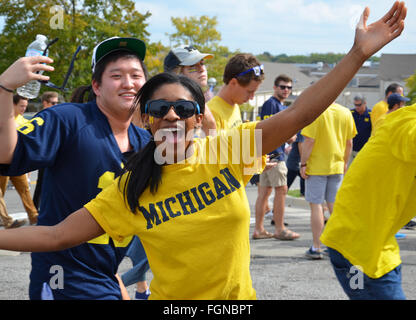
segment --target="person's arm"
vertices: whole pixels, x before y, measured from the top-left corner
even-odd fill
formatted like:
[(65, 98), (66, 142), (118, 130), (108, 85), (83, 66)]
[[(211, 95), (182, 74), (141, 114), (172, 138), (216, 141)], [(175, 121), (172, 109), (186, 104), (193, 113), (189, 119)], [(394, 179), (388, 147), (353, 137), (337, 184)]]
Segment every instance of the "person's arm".
[(303, 141), (302, 146), (299, 150), (301, 157), (301, 163), (300, 172), (301, 176), (303, 179), (307, 179), (308, 177), (306, 174), (306, 165), (309, 158), (312, 152), (315, 141), (315, 139), (308, 137), (304, 136), (304, 143)]
[(365, 9), (356, 30), (354, 43), (348, 54), (325, 76), (303, 92), (290, 107), (278, 113), (274, 116), (257, 124), (256, 129), (262, 129), (262, 154), (268, 153), (275, 149), (277, 146), (281, 145), (302, 128), (309, 124), (321, 114), (339, 95), (365, 61), (385, 45), (400, 35), (404, 28), (404, 21), (407, 10), (403, 2), (397, 1), (390, 10), (384, 17), (368, 26), (367, 22), (369, 14), (369, 8)]
[(131, 300), (131, 299), (125, 286), (121, 278), (117, 273), (115, 276), (118, 281), (120, 288), (122, 299), (123, 300)]
[(87, 209), (82, 208), (69, 215), (66, 219), (54, 226), (32, 226), (14, 229), (0, 230), (0, 249), (25, 252), (39, 252), (58, 251), (70, 248), (81, 244), (97, 237), (105, 233)]
[(353, 141), (352, 139), (348, 139), (346, 142), (346, 146), (344, 154), (344, 174), (346, 173), (348, 166), (349, 159), (351, 155), (353, 145)]
[(14, 119), (13, 102), (13, 92), (8, 92), (14, 90), (31, 80), (49, 80), (49, 77), (41, 74), (36, 74), (36, 72), (41, 70), (46, 71), (53, 71), (53, 67), (49, 66), (43, 63), (52, 63), (53, 60), (44, 56), (39, 56), (35, 57), (28, 57), (20, 58), (0, 75), (0, 85), (4, 87), (0, 88), (0, 162), (2, 164), (10, 164), (17, 142), (17, 133)]

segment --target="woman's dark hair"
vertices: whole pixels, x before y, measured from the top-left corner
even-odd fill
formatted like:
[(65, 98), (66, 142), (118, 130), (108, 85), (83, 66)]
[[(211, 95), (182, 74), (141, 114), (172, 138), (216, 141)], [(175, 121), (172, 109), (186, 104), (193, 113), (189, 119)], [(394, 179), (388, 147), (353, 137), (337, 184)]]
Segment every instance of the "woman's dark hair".
[(73, 91), (70, 100), (70, 102), (77, 103), (83, 103), (95, 100), (96, 97), (91, 85), (85, 85), (77, 88)]
[[(135, 213), (140, 206), (139, 199), (141, 195), (148, 186), (152, 194), (156, 193), (159, 185), (162, 180), (162, 166), (155, 161), (154, 156), (156, 145), (153, 139), (141, 150), (132, 155), (124, 167), (122, 174), (127, 174), (123, 191), (124, 198), (132, 212)], [(145, 113), (145, 105), (152, 97), (157, 89), (167, 84), (180, 84), (190, 92), (193, 99), (199, 104), (201, 114), (203, 114), (205, 109), (205, 99), (201, 88), (196, 82), (184, 76), (171, 73), (162, 73), (153, 77), (148, 81), (144, 85), (137, 94), (132, 106), (134, 111), (140, 104), (141, 113)]]

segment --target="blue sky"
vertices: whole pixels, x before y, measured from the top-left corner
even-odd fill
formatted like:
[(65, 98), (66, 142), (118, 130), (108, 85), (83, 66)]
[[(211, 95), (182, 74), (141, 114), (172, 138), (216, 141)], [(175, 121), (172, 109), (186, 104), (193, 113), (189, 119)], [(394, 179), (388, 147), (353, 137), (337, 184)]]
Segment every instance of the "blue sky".
[[(155, 0), (136, 1), (136, 8), (140, 11), (148, 11), (152, 12), (152, 17), (147, 20), (149, 24), (148, 30), (151, 34), (151, 41), (160, 41), (165, 45), (169, 46), (169, 40), (164, 33), (174, 31), (169, 17), (179, 17), (207, 15), (211, 17), (216, 16), (218, 21), (218, 30), (222, 36), (221, 44), (230, 48), (257, 54), (267, 51), (274, 55), (285, 53), (289, 55), (332, 52), (337, 53), (346, 53), (352, 45), (355, 25), (366, 5), (370, 8), (370, 14), (369, 23), (377, 20), (385, 14), (395, 1), (389, 0), (369, 0), (365, 1), (353, 0), (272, 0), (255, 1), (251, 0), (210, 0), (206, 1), (184, 0), (169, 1)], [(408, 8), (408, 15), (406, 21), (406, 28), (401, 37), (384, 48), (380, 53), (416, 53), (416, 0), (407, 0), (406, 4)]]
[[(151, 33), (150, 41), (161, 41), (166, 47), (170, 45), (168, 38), (165, 34), (175, 32), (169, 17), (178, 17), (207, 15), (211, 17), (216, 16), (218, 21), (218, 29), (222, 37), (221, 44), (231, 49), (258, 54), (266, 51), (274, 55), (285, 53), (289, 55), (332, 52), (337, 53), (346, 53), (352, 45), (354, 34), (355, 23), (366, 5), (370, 7), (370, 23), (381, 18), (395, 1), (389, 0), (267, 0), (258, 1), (250, 0), (168, 0), (141, 0), (136, 2), (136, 8), (141, 12), (151, 11), (152, 15), (147, 21), (149, 25), (147, 29)], [(406, 21), (406, 27), (401, 37), (389, 44), (378, 53), (416, 53), (416, 0), (407, 0), (408, 14)], [(2, 27), (2, 20), (0, 20), (0, 30)]]

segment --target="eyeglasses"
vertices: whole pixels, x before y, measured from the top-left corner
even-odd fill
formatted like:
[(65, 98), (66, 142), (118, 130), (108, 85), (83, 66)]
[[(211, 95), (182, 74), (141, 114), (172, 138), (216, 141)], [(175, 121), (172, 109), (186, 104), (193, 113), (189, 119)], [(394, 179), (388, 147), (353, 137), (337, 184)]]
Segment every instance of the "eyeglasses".
[[(48, 87), (60, 90), (61, 91), (68, 91), (67, 87), (66, 89), (65, 87), (68, 81), (69, 77), (72, 72), (77, 54), (78, 54), (82, 47), (83, 46), (78, 46), (77, 50), (75, 52), (72, 57), (71, 62), (64, 79), (63, 83), (60, 87), (49, 81), (37, 80), (42, 84)], [(59, 40), (59, 38), (55, 38), (55, 39), (49, 42), (46, 47), (42, 54), (44, 56), (51, 45), (55, 43)]]
[(197, 102), (186, 100), (179, 100), (174, 102), (163, 100), (152, 100), (147, 102), (145, 106), (145, 113), (147, 113), (151, 116), (158, 118), (163, 118), (169, 111), (173, 107), (175, 112), (181, 119), (185, 119), (190, 117), (196, 114), (200, 114), (200, 108)]
[(282, 90), (289, 89), (287, 90), (292, 90), (292, 86), (282, 85), (277, 86)]
[(249, 69), (236, 75), (236, 77), (242, 76), (252, 71), (254, 72), (255, 76), (261, 76), (259, 75), (264, 74), (264, 65), (262, 64)]
[(60, 102), (56, 101), (48, 101), (48, 103), (52, 105), (52, 106), (55, 105), (56, 105)]
[(354, 106), (357, 107), (363, 106), (362, 105), (362, 103), (357, 104), (359, 103), (355, 104), (354, 102)]

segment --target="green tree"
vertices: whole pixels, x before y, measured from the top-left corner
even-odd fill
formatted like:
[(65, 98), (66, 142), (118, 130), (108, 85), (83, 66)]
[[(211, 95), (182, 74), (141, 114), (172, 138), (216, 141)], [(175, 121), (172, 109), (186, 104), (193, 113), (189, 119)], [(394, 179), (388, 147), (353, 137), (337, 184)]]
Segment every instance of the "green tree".
[[(54, 59), (55, 71), (50, 74), (52, 83), (61, 85), (73, 54), (78, 46), (82, 45), (84, 49), (78, 55), (73, 71), (67, 86), (70, 90), (78, 86), (91, 83), (91, 58), (93, 49), (96, 44), (106, 38), (113, 36), (129, 36), (143, 39), (147, 44), (149, 34), (146, 30), (147, 26), (146, 20), (151, 14), (147, 12), (142, 14), (135, 9), (135, 2), (130, 0), (47, 0), (42, 1), (32, 0), (0, 0), (0, 16), (5, 17), (5, 25), (0, 36), (0, 45), (3, 53), (0, 57), (0, 71), (4, 70), (14, 61), (25, 54), (26, 47), (35, 39), (36, 34), (44, 34), (49, 40), (59, 38), (58, 42), (50, 47), (49, 56)], [(43, 86), (42, 91), (49, 90)], [(67, 99), (71, 94), (66, 94)]]
[(171, 21), (176, 30), (174, 33), (168, 34), (172, 47), (184, 44), (190, 45), (194, 45), (199, 51), (213, 54), (215, 58), (206, 60), (209, 78), (214, 77), (217, 81), (219, 87), (222, 83), (222, 77), (224, 70), (224, 68), (230, 56), (234, 54), (225, 46), (220, 46), (221, 36), (217, 29), (218, 22), (216, 17), (201, 16), (199, 17), (192, 17), (178, 18), (172, 17)]

